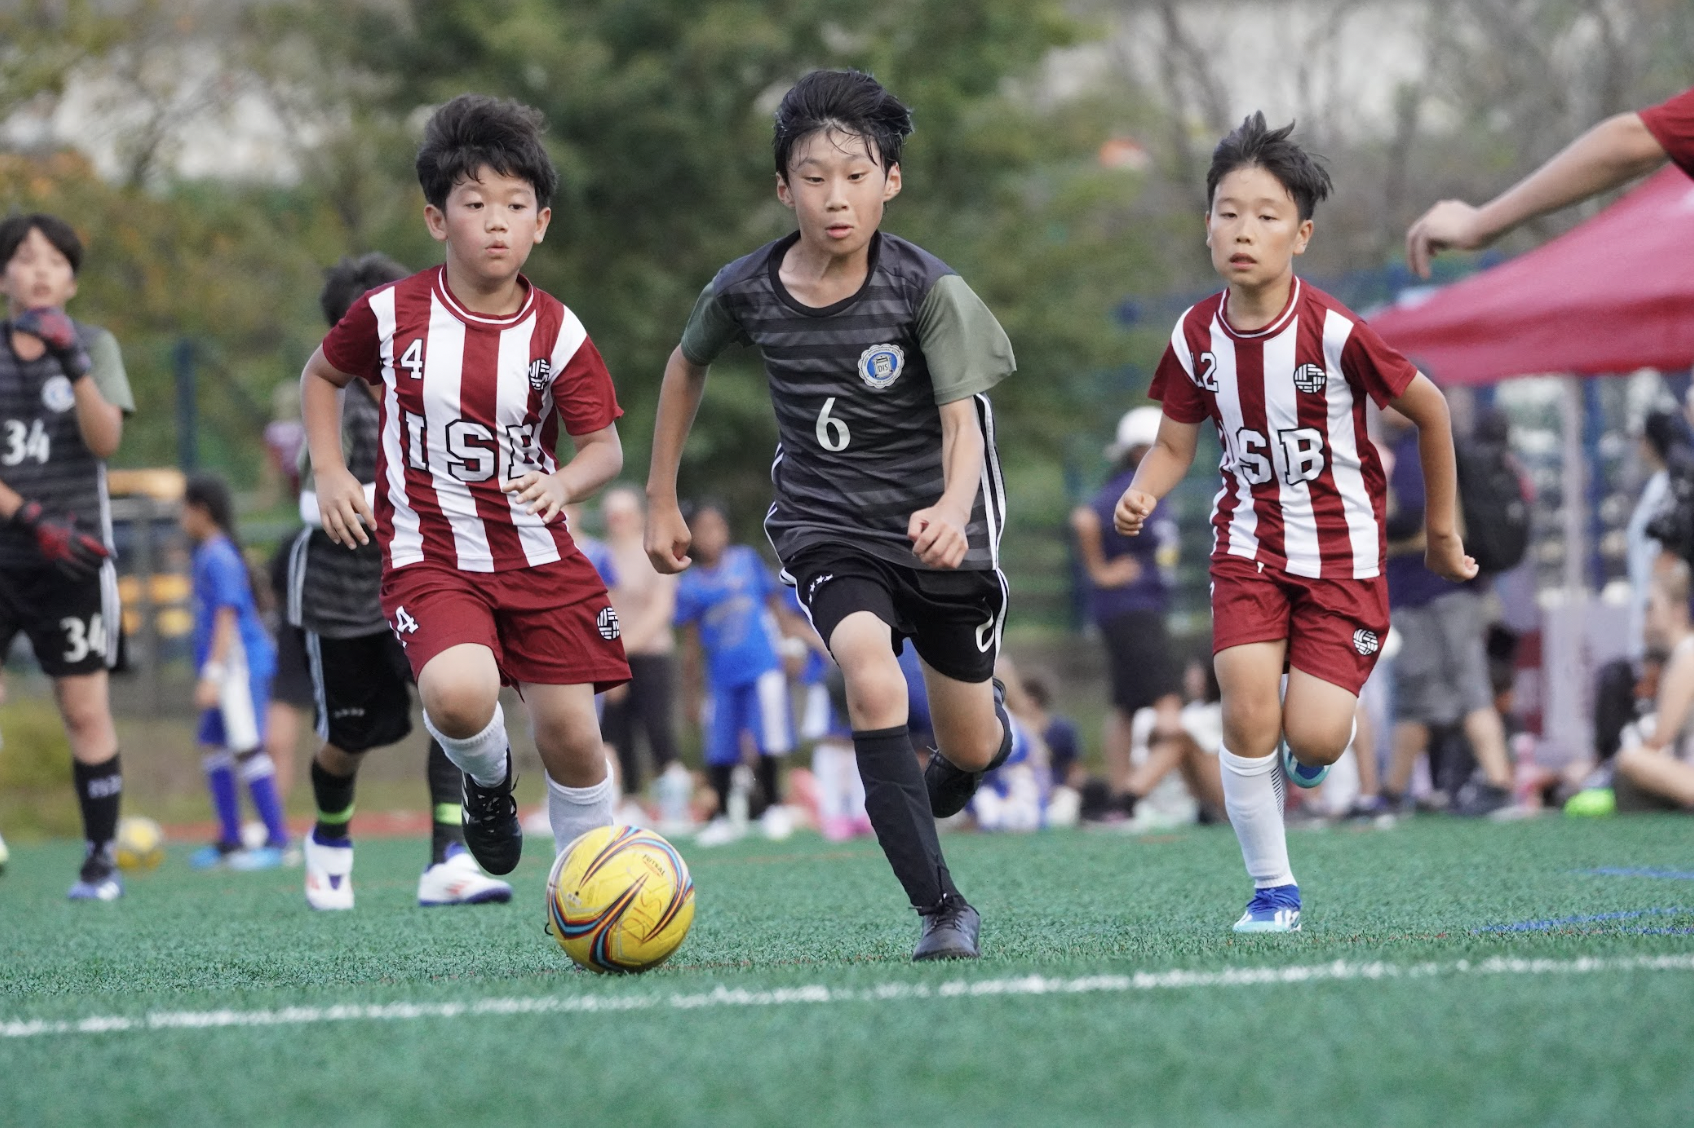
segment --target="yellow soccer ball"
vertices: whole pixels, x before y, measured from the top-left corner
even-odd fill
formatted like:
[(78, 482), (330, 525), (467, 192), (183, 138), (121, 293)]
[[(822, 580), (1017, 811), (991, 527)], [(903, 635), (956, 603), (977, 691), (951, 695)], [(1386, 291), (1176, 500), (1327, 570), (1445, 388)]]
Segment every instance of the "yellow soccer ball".
[(164, 858), (164, 834), (156, 822), (146, 817), (130, 816), (122, 819), (118, 825), (115, 843), (115, 859), (118, 866), (125, 871), (150, 870), (156, 868)]
[(575, 963), (594, 972), (640, 972), (662, 964), (680, 945), (690, 929), (694, 914), (694, 887), (685, 862), (671, 844), (653, 831), (626, 826), (609, 826), (593, 829), (574, 840), (554, 862), (547, 884), (548, 910), (552, 934)]

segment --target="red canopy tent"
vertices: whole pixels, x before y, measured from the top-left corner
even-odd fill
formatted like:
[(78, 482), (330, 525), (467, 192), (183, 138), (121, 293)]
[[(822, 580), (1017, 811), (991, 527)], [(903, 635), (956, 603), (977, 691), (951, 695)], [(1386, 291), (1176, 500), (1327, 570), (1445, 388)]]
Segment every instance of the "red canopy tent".
[(1643, 367), (1678, 370), (1694, 363), (1694, 182), (1676, 166), (1664, 169), (1598, 215), (1535, 250), (1436, 291), (1427, 301), (1385, 309), (1370, 320), (1374, 329), (1438, 383), (1452, 385), (1487, 384), (1512, 376), (1548, 373), (1598, 374), (1628, 372)]

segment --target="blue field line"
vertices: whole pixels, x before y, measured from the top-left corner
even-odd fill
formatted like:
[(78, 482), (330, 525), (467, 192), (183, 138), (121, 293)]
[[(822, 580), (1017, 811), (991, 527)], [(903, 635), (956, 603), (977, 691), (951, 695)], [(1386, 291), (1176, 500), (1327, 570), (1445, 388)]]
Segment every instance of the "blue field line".
[[(1694, 909), (1678, 907), (1661, 907), (1647, 909), (1516, 922), (1510, 924), (1491, 926), (1472, 930), (1472, 934), (1499, 933), (1548, 930), (1567, 925), (1593, 923), (1637, 918), (1650, 915), (1674, 915), (1694, 913)], [(1637, 929), (1632, 931), (1648, 934), (1676, 934), (1693, 931), (1694, 929), (1657, 929), (1653, 930)]]
[(1602, 867), (1576, 871), (1581, 874), (1596, 876), (1631, 877), (1643, 877), (1665, 879), (1694, 881), (1694, 872), (1648, 867)]

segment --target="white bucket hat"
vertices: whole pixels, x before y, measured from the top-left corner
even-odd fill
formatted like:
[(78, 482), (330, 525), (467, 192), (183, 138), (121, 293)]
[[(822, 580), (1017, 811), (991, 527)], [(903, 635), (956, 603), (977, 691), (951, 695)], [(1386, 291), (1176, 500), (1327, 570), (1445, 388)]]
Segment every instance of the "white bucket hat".
[(1105, 448), (1104, 453), (1107, 459), (1115, 462), (1136, 447), (1150, 447), (1155, 444), (1163, 412), (1159, 407), (1143, 406), (1129, 410), (1118, 421), (1115, 441)]

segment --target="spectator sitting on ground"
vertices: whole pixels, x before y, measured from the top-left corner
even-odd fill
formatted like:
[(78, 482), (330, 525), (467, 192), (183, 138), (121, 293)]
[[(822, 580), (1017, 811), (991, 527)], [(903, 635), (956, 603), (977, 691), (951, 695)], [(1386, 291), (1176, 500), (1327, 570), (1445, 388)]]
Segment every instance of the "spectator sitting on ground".
[[(1132, 765), (1127, 783), (1129, 830), (1151, 829), (1197, 819), (1204, 823), (1224, 821), (1224, 802), (1217, 754), (1223, 740), (1221, 694), (1212, 663), (1196, 658), (1186, 666), (1182, 680), (1185, 702), (1178, 711), (1179, 731), (1172, 739), (1152, 740), (1158, 725), (1157, 711), (1149, 707), (1138, 711), (1131, 721)], [(1108, 803), (1104, 785), (1093, 780), (1084, 786), (1084, 810), (1098, 822), (1102, 803)], [(1121, 798), (1109, 802), (1115, 808), (1122, 808)]]
[(1690, 572), (1688, 563), (1678, 559), (1661, 565), (1656, 571), (1647, 605), (1646, 628), (1649, 646), (1666, 655), (1658, 681), (1655, 713), (1626, 731), (1622, 746), (1614, 759), (1613, 788), (1617, 811), (1694, 810), (1694, 764), (1689, 763), (1690, 735), (1694, 730), (1694, 623), (1689, 616)]
[(1049, 751), (1049, 765), (1054, 785), (1079, 788), (1085, 773), (1080, 757), (1081, 753), (1079, 735), (1074, 721), (1064, 715), (1051, 712), (1051, 692), (1046, 680), (1037, 675), (1026, 675), (1022, 680), (1027, 715), (1024, 719), (1031, 729), (1041, 736)]

